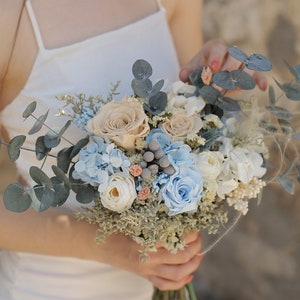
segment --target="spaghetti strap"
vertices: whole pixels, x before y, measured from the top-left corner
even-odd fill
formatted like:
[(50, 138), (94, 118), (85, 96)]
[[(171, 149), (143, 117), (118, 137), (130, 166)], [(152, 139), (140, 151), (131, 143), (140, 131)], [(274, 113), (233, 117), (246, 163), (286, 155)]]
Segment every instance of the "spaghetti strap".
[(43, 41), (39, 28), (38, 23), (36, 19), (36, 17), (33, 10), (30, 0), (27, 0), (26, 3), (26, 8), (32, 25), (33, 29), (38, 45), (39, 49), (44, 49), (44, 45)]
[(156, 0), (156, 2), (160, 10), (164, 10), (164, 6), (162, 5), (161, 0)]

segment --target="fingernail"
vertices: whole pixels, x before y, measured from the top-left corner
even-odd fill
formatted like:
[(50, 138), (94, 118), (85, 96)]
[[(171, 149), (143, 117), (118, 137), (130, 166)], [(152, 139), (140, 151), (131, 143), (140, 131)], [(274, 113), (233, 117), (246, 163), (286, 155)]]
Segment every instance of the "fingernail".
[(210, 66), (213, 71), (217, 71), (219, 67), (219, 61), (218, 60), (214, 60), (212, 61)]
[(263, 89), (263, 91), (267, 89), (268, 85), (267, 80), (263, 79), (261, 79), (259, 83), (259, 85), (261, 89), (262, 91)]
[(184, 283), (187, 284), (191, 282), (194, 278), (194, 274), (193, 276), (192, 274), (188, 276)]

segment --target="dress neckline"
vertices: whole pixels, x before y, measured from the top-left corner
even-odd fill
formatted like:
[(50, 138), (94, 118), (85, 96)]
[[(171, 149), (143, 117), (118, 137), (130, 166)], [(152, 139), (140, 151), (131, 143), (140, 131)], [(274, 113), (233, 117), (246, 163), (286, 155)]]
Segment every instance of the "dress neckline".
[(73, 43), (56, 47), (50, 48), (45, 47), (43, 40), (35, 14), (30, 0), (26, 0), (26, 6), (29, 16), (33, 29), (36, 40), (40, 51), (50, 52), (54, 52), (64, 50), (68, 50), (74, 47), (79, 47), (85, 44), (88, 44), (99, 40), (103, 38), (104, 39), (109, 36), (117, 34), (125, 30), (128, 30), (133, 27), (142, 25), (144, 22), (145, 24), (161, 14), (165, 14), (166, 18), (166, 12), (160, 1), (161, 0), (157, 0), (158, 10), (152, 13), (147, 16), (137, 20), (131, 23), (126, 24), (122, 26), (93, 36), (87, 37)]

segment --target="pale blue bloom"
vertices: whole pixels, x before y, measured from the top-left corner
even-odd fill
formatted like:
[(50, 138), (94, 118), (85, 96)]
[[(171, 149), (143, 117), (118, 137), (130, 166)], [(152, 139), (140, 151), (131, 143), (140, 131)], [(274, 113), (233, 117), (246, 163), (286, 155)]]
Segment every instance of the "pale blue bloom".
[(191, 148), (186, 144), (185, 144), (181, 141), (176, 141), (178, 142), (174, 142), (167, 147), (164, 151), (168, 158), (172, 166), (176, 169), (177, 166), (183, 165), (188, 166), (192, 166), (193, 164), (193, 160), (191, 154)]
[(158, 142), (160, 146), (160, 149), (164, 150), (165, 148), (171, 144), (171, 142), (170, 138), (166, 135), (162, 129), (158, 128), (154, 129), (152, 129), (146, 138), (146, 141), (148, 145), (153, 140)]
[(93, 109), (89, 107), (83, 107), (81, 112), (80, 114), (76, 114), (73, 120), (73, 124), (74, 123), (81, 129), (85, 131), (87, 131), (86, 129), (86, 125), (88, 121), (94, 117), (96, 113), (95, 113)]
[(79, 179), (94, 186), (105, 183), (108, 179), (110, 175), (114, 174), (121, 171), (128, 175), (129, 175), (129, 170), (130, 162), (123, 152), (119, 149), (116, 149), (114, 145), (98, 137), (92, 136), (87, 146), (80, 150), (79, 155), (78, 161), (75, 165), (74, 171), (72, 175), (75, 179)]
[(171, 175), (165, 185), (161, 188), (160, 192), (160, 196), (162, 200), (169, 209), (169, 216), (172, 216), (183, 213), (189, 213), (196, 212), (200, 200), (203, 194), (203, 180), (201, 174), (194, 168), (189, 167), (185, 166), (180, 166), (177, 170), (175, 174)]

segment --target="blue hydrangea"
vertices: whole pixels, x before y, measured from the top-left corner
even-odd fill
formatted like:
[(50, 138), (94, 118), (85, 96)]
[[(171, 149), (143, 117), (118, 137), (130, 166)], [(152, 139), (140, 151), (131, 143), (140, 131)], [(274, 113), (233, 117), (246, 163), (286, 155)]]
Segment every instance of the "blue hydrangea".
[(107, 182), (109, 176), (113, 174), (121, 171), (128, 175), (129, 175), (129, 170), (130, 162), (123, 152), (119, 149), (115, 148), (115, 145), (106, 141), (99, 137), (91, 136), (88, 144), (79, 153), (79, 157), (77, 162), (76, 162), (74, 171), (72, 175), (75, 179), (80, 179), (83, 181), (95, 186)]
[(80, 114), (76, 114), (73, 120), (74, 125), (75, 124), (81, 129), (86, 131), (86, 126), (87, 122), (95, 116), (95, 113), (93, 109), (89, 107), (84, 107), (83, 109), (82, 107), (82, 112)]

